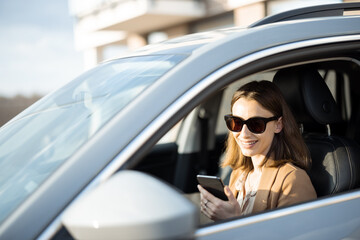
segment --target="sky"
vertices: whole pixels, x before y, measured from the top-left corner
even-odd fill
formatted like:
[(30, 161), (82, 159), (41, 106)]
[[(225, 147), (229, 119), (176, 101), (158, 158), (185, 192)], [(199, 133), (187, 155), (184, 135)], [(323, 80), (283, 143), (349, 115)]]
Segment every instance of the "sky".
[(44, 95), (60, 87), (80, 74), (84, 71), (82, 53), (75, 50), (73, 37), (74, 17), (70, 15), (68, 7), (68, 0), (0, 0), (0, 96), (12, 97), (19, 94), (31, 96), (35, 94)]

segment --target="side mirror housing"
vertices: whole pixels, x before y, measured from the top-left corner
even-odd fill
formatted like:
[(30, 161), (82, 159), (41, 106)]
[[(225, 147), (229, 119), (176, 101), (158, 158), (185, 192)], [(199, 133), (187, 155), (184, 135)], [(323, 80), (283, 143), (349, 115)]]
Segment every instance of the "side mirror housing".
[(196, 207), (179, 192), (168, 185), (155, 178), (143, 173), (134, 171), (120, 171), (98, 187), (86, 193), (77, 199), (71, 205), (65, 212), (62, 218), (62, 222), (72, 236), (77, 239), (180, 239), (192, 238), (198, 221), (198, 216)]

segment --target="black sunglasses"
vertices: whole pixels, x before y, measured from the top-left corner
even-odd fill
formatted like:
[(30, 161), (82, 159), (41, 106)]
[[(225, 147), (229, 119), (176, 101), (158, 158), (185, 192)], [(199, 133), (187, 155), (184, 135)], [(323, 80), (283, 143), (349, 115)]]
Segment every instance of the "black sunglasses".
[(238, 117), (231, 115), (226, 115), (224, 116), (226, 124), (229, 130), (233, 132), (240, 132), (242, 129), (244, 124), (246, 124), (248, 128), (252, 133), (259, 134), (263, 133), (266, 129), (266, 126), (268, 122), (275, 120), (277, 120), (279, 117), (274, 116), (269, 118), (257, 117), (250, 118), (246, 120), (244, 120)]

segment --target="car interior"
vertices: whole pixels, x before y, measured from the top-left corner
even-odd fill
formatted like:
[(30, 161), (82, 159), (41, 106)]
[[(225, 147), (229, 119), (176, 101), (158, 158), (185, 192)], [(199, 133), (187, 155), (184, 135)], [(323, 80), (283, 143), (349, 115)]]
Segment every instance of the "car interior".
[[(225, 184), (228, 184), (231, 169), (223, 169), (219, 167), (224, 151), (228, 132), (223, 119), (224, 115), (230, 113), (230, 102), (233, 94), (241, 85), (250, 81), (263, 80), (273, 81), (280, 88), (298, 123), (312, 158), (312, 166), (308, 173), (317, 192), (318, 199), (358, 188), (360, 184), (360, 163), (358, 159), (360, 155), (360, 127), (360, 104), (358, 100), (360, 96), (359, 78), (360, 74), (360, 63), (355, 59), (347, 59), (338, 58), (321, 60), (274, 69), (254, 74), (245, 78), (239, 79), (215, 94), (190, 112), (160, 140), (134, 169), (151, 174), (169, 183), (182, 192), (198, 206), (200, 197), (197, 188), (196, 174), (201, 174), (221, 176)], [(211, 222), (200, 214), (200, 225)]]

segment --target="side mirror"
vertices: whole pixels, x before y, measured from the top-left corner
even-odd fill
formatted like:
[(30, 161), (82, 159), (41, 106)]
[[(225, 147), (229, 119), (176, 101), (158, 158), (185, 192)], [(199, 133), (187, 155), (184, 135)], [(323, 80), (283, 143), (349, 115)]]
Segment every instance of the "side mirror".
[(192, 238), (198, 222), (198, 216), (196, 208), (193, 204), (173, 188), (157, 179), (141, 172), (131, 171), (120, 171), (103, 184), (79, 197), (65, 212), (62, 218), (63, 224), (74, 238), (79, 239), (181, 239)]

